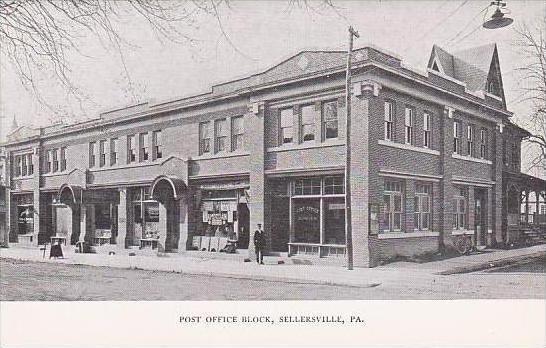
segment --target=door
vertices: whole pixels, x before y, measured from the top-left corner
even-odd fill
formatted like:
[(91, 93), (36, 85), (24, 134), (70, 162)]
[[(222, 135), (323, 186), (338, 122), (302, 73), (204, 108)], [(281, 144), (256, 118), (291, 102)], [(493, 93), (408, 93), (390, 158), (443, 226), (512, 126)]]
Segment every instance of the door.
[(486, 245), (486, 217), (485, 196), (485, 192), (482, 190), (475, 190), (475, 216), (474, 220), (475, 224), (474, 228), (476, 245), (478, 246), (482, 246)]

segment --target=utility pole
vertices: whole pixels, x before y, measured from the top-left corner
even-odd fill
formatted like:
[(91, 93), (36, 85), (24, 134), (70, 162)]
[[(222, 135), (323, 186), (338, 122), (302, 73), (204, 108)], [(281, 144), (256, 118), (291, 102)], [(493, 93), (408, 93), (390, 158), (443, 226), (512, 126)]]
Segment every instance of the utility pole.
[(345, 134), (346, 142), (346, 152), (345, 175), (345, 216), (346, 243), (347, 259), (347, 270), (353, 270), (353, 253), (352, 230), (351, 197), (351, 189), (350, 191), (351, 183), (351, 157), (350, 150), (351, 144), (350, 140), (351, 128), (351, 65), (352, 61), (353, 39), (354, 37), (359, 38), (358, 32), (353, 29), (350, 25), (348, 29), (349, 35), (349, 44), (347, 58), (346, 81), (346, 130)]

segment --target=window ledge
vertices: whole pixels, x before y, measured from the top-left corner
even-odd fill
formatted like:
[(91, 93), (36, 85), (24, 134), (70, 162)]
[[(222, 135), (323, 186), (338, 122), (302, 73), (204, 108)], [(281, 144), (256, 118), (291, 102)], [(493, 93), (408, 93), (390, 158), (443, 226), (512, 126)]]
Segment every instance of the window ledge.
[(337, 146), (344, 146), (345, 142), (338, 139), (336, 140), (331, 139), (321, 142), (306, 142), (298, 144), (283, 145), (267, 149), (267, 152), (279, 152), (297, 150), (302, 150), (306, 149), (319, 148)]
[(214, 154), (209, 154), (197, 156), (198, 157), (193, 158), (193, 160), (202, 160), (217, 159), (233, 157), (246, 156), (250, 155), (250, 153), (246, 151), (234, 151), (232, 152), (222, 152)]
[(430, 154), (438, 156), (440, 155), (440, 152), (436, 150), (428, 149), (430, 148), (419, 147), (411, 145), (398, 143), (392, 141), (382, 140), (378, 140), (378, 144), (391, 147), (408, 150), (424, 153)]
[(454, 235), (474, 235), (475, 232), (472, 230), (461, 229), (459, 230), (452, 230), (451, 234)]
[(408, 238), (429, 237), (435, 237), (439, 236), (439, 232), (429, 231), (416, 231), (414, 232), (385, 232), (377, 234), (378, 239), (397, 239)]
[(491, 161), (484, 159), (476, 158), (469, 156), (465, 156), (454, 153), (452, 153), (452, 158), (457, 159), (469, 161), (473, 162), (486, 164), (491, 165), (492, 165), (492, 161)]

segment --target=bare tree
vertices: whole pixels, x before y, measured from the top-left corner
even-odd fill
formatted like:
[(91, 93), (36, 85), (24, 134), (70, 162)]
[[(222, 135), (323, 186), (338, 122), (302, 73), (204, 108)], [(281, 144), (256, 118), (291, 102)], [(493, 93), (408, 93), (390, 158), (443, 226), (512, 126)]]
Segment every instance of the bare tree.
[(519, 39), (516, 44), (521, 49), (520, 53), (524, 59), (528, 64), (518, 69), (523, 73), (523, 79), (522, 96), (521, 101), (530, 103), (531, 107), (531, 113), (528, 117), (525, 127), (533, 134), (526, 140), (528, 149), (529, 147), (533, 154), (528, 170), (537, 168), (544, 173), (546, 172), (546, 36), (546, 17), (534, 30), (525, 25), (518, 29)]
[(66, 92), (81, 101), (86, 95), (79, 89), (70, 76), (71, 68), (69, 56), (73, 52), (83, 54), (80, 48), (86, 37), (93, 36), (106, 48), (114, 48), (122, 64), (124, 77), (128, 85), (127, 90), (133, 100), (138, 99), (126, 64), (122, 46), (130, 47), (133, 43), (129, 42), (119, 33), (124, 21), (135, 16), (141, 17), (153, 30), (158, 40), (184, 44), (190, 44), (195, 41), (181, 30), (195, 25), (196, 17), (201, 14), (216, 16), (221, 5), (227, 4), (227, 0), (198, 0), (184, 1), (162, 0), (127, 0), (123, 1), (101, 0), (0, 0), (0, 52), (2, 56), (2, 62), (8, 61), (23, 85), (40, 103), (58, 111), (43, 98), (37, 85), (37, 75), (46, 72), (49, 78), (60, 83)]

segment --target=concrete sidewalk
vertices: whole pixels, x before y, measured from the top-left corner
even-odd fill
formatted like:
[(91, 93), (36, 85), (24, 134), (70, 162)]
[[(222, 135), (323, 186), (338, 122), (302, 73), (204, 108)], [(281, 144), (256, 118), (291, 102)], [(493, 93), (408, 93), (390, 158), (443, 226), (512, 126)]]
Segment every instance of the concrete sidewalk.
[(13, 247), (0, 249), (0, 257), (28, 261), (104, 267), (126, 268), (183, 273), (188, 274), (270, 281), (338, 285), (360, 287), (374, 287), (382, 284), (395, 283), (399, 281), (401, 272), (407, 277), (418, 278), (422, 280), (430, 279), (440, 274), (450, 274), (487, 268), (489, 264), (512, 258), (522, 258), (546, 254), (546, 245), (538, 245), (533, 247), (509, 250), (492, 250), (483, 253), (424, 263), (397, 262), (374, 268), (358, 268), (350, 271), (340, 265), (308, 265), (288, 263), (282, 264), (277, 264), (278, 257), (266, 257), (266, 265), (259, 265), (254, 262), (242, 262), (240, 257), (228, 258), (218, 258), (213, 255), (205, 258), (201, 253), (197, 258), (190, 253), (180, 254), (144, 255), (131, 256), (124, 254), (109, 255), (105, 254), (82, 254), (76, 253), (70, 248), (64, 248), (65, 259), (50, 259), (47, 255), (43, 259), (43, 251), (38, 249), (20, 248)]

